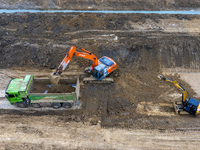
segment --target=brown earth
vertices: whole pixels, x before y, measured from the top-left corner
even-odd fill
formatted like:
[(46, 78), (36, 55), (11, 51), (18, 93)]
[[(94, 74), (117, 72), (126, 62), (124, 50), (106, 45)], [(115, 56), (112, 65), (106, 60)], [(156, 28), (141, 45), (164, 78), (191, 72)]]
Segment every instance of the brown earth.
[(72, 149), (127, 149), (144, 150), (149, 149), (153, 149), (157, 150), (161, 149), (165, 150), (172, 149), (194, 149), (198, 148), (199, 144), (199, 131), (190, 130), (180, 131), (182, 130), (177, 131), (171, 130), (172, 131), (158, 130), (145, 130), (123, 129), (112, 128), (108, 129), (102, 128), (98, 125), (92, 126), (86, 123), (82, 124), (82, 123), (71, 122), (69, 123), (65, 121), (62, 117), (56, 116), (28, 116), (6, 115), (0, 115), (0, 121), (1, 119), (0, 126), (1, 131), (0, 134), (0, 150), (24, 149), (29, 150), (38, 150), (42, 149), (47, 150), (52, 149), (56, 150), (65, 149), (63, 150)]
[(75, 92), (75, 88), (70, 85), (62, 84), (55, 85), (51, 86), (42, 83), (42, 82), (39, 84), (34, 84), (34, 85), (31, 91), (29, 92), (34, 93), (46, 93), (44, 92), (53, 93), (68, 93)]
[[(199, 16), (193, 15), (152, 15), (130, 14), (78, 14), (63, 14), (59, 13), (53, 14), (33, 14), (25, 13), (23, 14), (1, 14), (0, 43), (1, 50), (0, 55), (1, 60), (0, 65), (3, 68), (13, 68), (17, 67), (11, 75), (20, 75), (14, 72), (24, 71), (24, 75), (28, 73), (27, 69), (18, 67), (29, 67), (40, 68), (41, 73), (42, 68), (55, 68), (65, 56), (71, 45), (77, 45), (90, 51), (100, 57), (105, 55), (112, 58), (117, 62), (119, 75), (115, 80), (115, 85), (88, 85), (82, 86), (82, 94), (81, 99), (83, 102), (83, 108), (74, 113), (75, 117), (71, 118), (72, 111), (66, 120), (86, 121), (90, 120), (91, 124), (96, 124), (100, 120), (102, 126), (111, 127), (115, 126), (145, 129), (154, 129), (163, 128), (168, 129), (185, 126), (188, 127), (197, 125), (200, 121), (190, 116), (186, 116), (180, 117), (168, 115), (164, 116), (159, 114), (156, 116), (147, 115), (138, 109), (138, 104), (141, 108), (146, 103), (156, 105), (163, 103), (171, 104), (171, 102), (180, 98), (174, 97), (170, 98), (168, 95), (176, 90), (160, 80), (156, 77), (166, 68), (179, 68), (183, 71), (188, 69), (199, 70), (199, 37), (198, 28), (195, 32), (189, 29), (197, 27)], [(66, 71), (67, 72), (79, 72), (92, 63), (87, 60), (74, 57)], [(161, 111), (167, 114), (167, 112), (173, 112), (172, 106), (162, 106)], [(195, 94), (188, 84), (181, 82), (193, 97)], [(191, 120), (196, 122), (193, 124), (188, 124)], [(182, 29), (178, 33), (174, 29)], [(180, 79), (177, 75), (174, 79)], [(33, 71), (34, 76), (38, 74)]]
[[(198, 63), (200, 55), (199, 50), (199, 15), (156, 15), (126, 14), (78, 14), (80, 13), (72, 14), (32, 14), (26, 13), (24, 14), (1, 14), (0, 37), (0, 46), (2, 50), (0, 52), (0, 65), (2, 68), (11, 67), (22, 67), (26, 66), (31, 67), (43, 67), (54, 68), (58, 65), (72, 45), (76, 45), (90, 51), (99, 57), (106, 55), (114, 59), (117, 63), (120, 69), (130, 70), (134, 69), (147, 70), (158, 70), (161, 68), (174, 68), (179, 67), (183, 69), (192, 69), (199, 70), (199, 63)], [(80, 58), (74, 58), (71, 63), (69, 70), (76, 70), (83, 71), (85, 67), (91, 65), (90, 61)]]
[[(52, 71), (52, 69), (57, 67), (69, 49), (71, 45), (77, 45), (90, 51), (100, 57), (105, 55), (112, 58), (117, 62), (119, 76), (114, 78), (115, 83), (110, 85), (90, 84), (81, 86), (81, 101), (83, 102), (82, 109), (55, 113), (46, 112), (27, 113), (14, 111), (15, 115), (6, 115), (14, 112), (1, 111), (1, 116), (3, 121), (2, 130), (5, 124), (17, 123), (18, 126), (22, 121), (25, 127), (21, 126), (17, 129), (11, 125), (7, 129), (12, 128), (13, 132), (18, 131), (20, 133), (37, 134), (34, 136), (42, 138), (45, 132), (41, 132), (48, 120), (51, 124), (47, 130), (53, 129), (50, 136), (53, 136), (54, 126), (61, 124), (62, 128), (59, 128), (60, 135), (65, 128), (65, 124), (77, 122), (92, 127), (91, 125), (100, 125), (101, 127), (112, 128), (116, 127), (135, 130), (137, 129), (160, 130), (166, 132), (180, 128), (194, 128), (199, 126), (200, 121), (198, 116), (186, 115), (175, 115), (172, 105), (173, 101), (181, 99), (180, 92), (171, 85), (158, 79), (157, 76), (165, 70), (172, 70), (176, 73), (194, 71), (199, 71), (199, 59), (200, 55), (199, 46), (199, 16), (193, 15), (151, 15), (119, 14), (115, 15), (111, 14), (63, 14), (59, 13), (55, 14), (1, 14), (0, 37), (0, 62), (1, 84), (7, 84), (1, 80), (7, 81), (10, 77), (23, 77), (27, 74), (32, 74), (36, 76), (48, 76)], [(81, 58), (74, 58), (65, 72), (69, 72), (74, 74), (79, 73), (92, 63)], [(195, 93), (189, 84), (180, 79), (179, 74), (175, 74), (166, 76), (178, 80), (188, 91), (190, 96), (198, 99)], [(43, 144), (38, 145), (36, 140), (32, 147), (27, 147), (30, 149), (53, 148)], [(40, 131), (36, 128), (28, 127), (30, 119), (35, 126), (43, 124)], [(11, 149), (18, 144), (14, 143), (11, 147), (7, 146), (7, 149)], [(4, 144), (5, 138), (0, 144), (9, 145), (8, 141)], [(63, 139), (61, 145), (55, 148), (63, 148)], [(78, 134), (82, 128), (77, 127)], [(81, 140), (84, 139), (85, 134), (83, 132)], [(12, 134), (8, 132), (7, 138)], [(63, 136), (64, 137), (68, 132), (67, 130)], [(113, 147), (109, 147), (103, 146), (108, 149)], [(44, 123), (39, 119), (44, 119)], [(47, 115), (55, 115), (51, 117)], [(51, 146), (55, 144), (50, 143)]]
[(37, 0), (28, 0), (30, 1), (24, 0), (0, 0), (0, 8), (3, 9), (52, 9), (56, 9), (83, 10), (113, 10), (178, 10), (193, 9), (197, 9), (200, 7), (200, 3), (199, 0), (147, 0), (122, 0), (124, 1), (118, 0), (101, 0), (103, 1), (95, 0), (64, 0), (66, 1), (54, 0), (43, 1)]

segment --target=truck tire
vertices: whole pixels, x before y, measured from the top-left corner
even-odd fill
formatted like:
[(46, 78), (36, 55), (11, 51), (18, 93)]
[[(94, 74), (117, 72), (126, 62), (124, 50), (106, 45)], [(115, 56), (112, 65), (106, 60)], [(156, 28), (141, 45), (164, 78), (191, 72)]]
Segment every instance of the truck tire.
[(31, 106), (35, 108), (40, 108), (42, 106), (38, 103), (32, 103)]
[(62, 107), (67, 108), (71, 108), (72, 106), (72, 104), (67, 102), (66, 102), (62, 104)]
[(61, 103), (52, 103), (51, 106), (52, 107), (56, 109), (60, 108), (61, 107)]
[(26, 108), (28, 106), (24, 103), (26, 102), (20, 102), (16, 103), (16, 106), (20, 108)]
[(30, 99), (28, 98), (24, 98), (23, 102), (24, 102), (25, 105), (27, 105), (27, 107), (30, 106)]

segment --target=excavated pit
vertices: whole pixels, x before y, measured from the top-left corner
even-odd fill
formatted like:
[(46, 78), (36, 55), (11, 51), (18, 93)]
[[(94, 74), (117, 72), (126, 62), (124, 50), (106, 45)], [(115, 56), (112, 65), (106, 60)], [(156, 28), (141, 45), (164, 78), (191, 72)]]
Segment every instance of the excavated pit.
[[(73, 110), (62, 112), (35, 112), (30, 115), (47, 115), (45, 114), (61, 115), (61, 120), (82, 122), (87, 121), (94, 125), (101, 121), (101, 126), (110, 127), (120, 127), (146, 129), (173, 129), (179, 127), (194, 127), (200, 124), (199, 119), (190, 115), (180, 116), (173, 115), (172, 101), (181, 99), (181, 97), (172, 97), (169, 95), (180, 92), (172, 86), (158, 79), (157, 76), (164, 70), (178, 73), (181, 72), (199, 72), (200, 42), (198, 26), (200, 17), (195, 15), (161, 15), (121, 14), (81, 14), (77, 13), (71, 14), (64, 14), (60, 13), (52, 14), (38, 14), (20, 13), (18, 14), (1, 14), (0, 35), (0, 66), (2, 69), (19, 67), (15, 72), (22, 71), (28, 68), (36, 68), (55, 69), (67, 53), (72, 45), (76, 45), (94, 53), (99, 58), (105, 55), (114, 59), (118, 65), (118, 77), (114, 78), (115, 82), (113, 85), (81, 85), (81, 98), (83, 105), (81, 110)], [(90, 61), (74, 57), (66, 71), (67, 72), (80, 72), (90, 65)], [(195, 97), (195, 93), (188, 84), (179, 79), (179, 75), (172, 76), (168, 76), (179, 81), (188, 90), (191, 97)], [(190, 125), (188, 122), (194, 122)], [(4, 111), (3, 113), (9, 113)]]

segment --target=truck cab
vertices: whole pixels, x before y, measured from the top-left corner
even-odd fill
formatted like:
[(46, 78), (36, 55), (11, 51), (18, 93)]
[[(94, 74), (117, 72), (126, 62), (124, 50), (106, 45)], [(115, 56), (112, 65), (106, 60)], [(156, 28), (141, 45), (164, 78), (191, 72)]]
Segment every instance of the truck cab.
[(23, 79), (21, 79), (15, 78), (17, 79), (12, 79), (9, 84), (5, 92), (5, 96), (11, 104), (13, 104), (19, 101), (24, 101), (20, 98), (19, 97), (19, 92), (21, 85), (23, 81)]
[(26, 79), (20, 78), (16, 78), (11, 80), (9, 83), (5, 92), (5, 96), (8, 100), (10, 103), (11, 104), (15, 104), (17, 102), (23, 102), (23, 98), (27, 98), (27, 92), (28, 88), (30, 85), (30, 83), (33, 78), (33, 76), (29, 75), (28, 75), (24, 78)]

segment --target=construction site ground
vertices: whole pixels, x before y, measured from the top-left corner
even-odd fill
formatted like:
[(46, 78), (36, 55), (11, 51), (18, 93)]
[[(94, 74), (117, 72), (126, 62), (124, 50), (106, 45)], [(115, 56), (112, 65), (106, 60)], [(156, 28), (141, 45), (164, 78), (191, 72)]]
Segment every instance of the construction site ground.
[[(69, 149), (73, 148), (110, 149), (147, 149), (151, 147), (154, 149), (166, 149), (175, 148), (180, 149), (189, 148), (195, 148), (199, 141), (199, 125), (200, 121), (198, 116), (192, 116), (188, 114), (180, 115), (176, 115), (173, 108), (172, 102), (181, 99), (181, 95), (179, 91), (172, 86), (159, 79), (156, 73), (152, 73), (151, 80), (145, 80), (144, 75), (149, 76), (148, 72), (142, 72), (143, 76), (139, 80), (132, 75), (130, 79), (134, 79), (131, 84), (137, 83), (137, 86), (132, 86), (129, 84), (124, 84), (127, 75), (120, 74), (120, 77), (115, 78), (116, 81), (114, 85), (86, 85), (82, 84), (81, 89), (83, 105), (82, 109), (68, 110), (41, 109), (43, 110), (33, 109), (26, 110), (19, 108), (11, 108), (5, 98), (1, 98), (0, 105), (0, 116), (1, 120), (0, 127), (1, 128), (0, 141), (1, 149), (23, 148), (28, 149)], [(7, 84), (12, 77), (22, 77), (28, 74), (33, 74), (37, 77), (47, 76), (52, 70), (29, 69), (25, 68), (19, 68), (15, 69), (1, 69), (0, 72), (1, 91), (5, 90)], [(163, 75), (179, 80), (193, 95), (198, 97), (194, 91), (199, 92), (199, 73), (181, 73), (163, 72)], [(1, 102), (7, 102), (7, 107), (3, 108)], [(148, 84), (145, 87), (138, 88), (140, 84)], [(156, 82), (149, 88), (149, 82)], [(149, 97), (141, 91), (149, 92)], [(120, 87), (121, 94), (116, 90)], [(125, 96), (130, 94), (130, 98)], [(122, 89), (126, 90), (125, 94)], [(191, 89), (189, 84), (192, 84)]]
[[(200, 100), (200, 90), (199, 86), (200, 82), (200, 67), (199, 63), (200, 57), (200, 36), (199, 15), (171, 15), (149, 14), (107, 14), (75, 13), (22, 13), (8, 14), (4, 13), (0, 15), (0, 131), (0, 150), (23, 149), (139, 149), (194, 149), (199, 147), (200, 135), (199, 137), (200, 123), (199, 116), (194, 116), (187, 114), (177, 115), (174, 110), (172, 102), (181, 100), (181, 92), (171, 84), (163, 81), (158, 78), (158, 74), (177, 80), (189, 93), (188, 97), (192, 97)], [(47, 77), (54, 71), (66, 54), (69, 49), (72, 45), (76, 45), (94, 53), (99, 58), (103, 56), (107, 56), (113, 58), (118, 65), (117, 78), (112, 75), (108, 76), (114, 78), (114, 84), (81, 84), (81, 108), (77, 109), (64, 110), (46, 109), (21, 109), (10, 105), (4, 96), (4, 92), (10, 79), (22, 77), (23, 79), (28, 73), (37, 77)], [(63, 77), (74, 75), (78, 75), (83, 76), (85, 67), (92, 65), (90, 61), (74, 57), (69, 66), (63, 74)], [(10, 3), (2, 6), (9, 7)], [(170, 3), (173, 1), (166, 1)]]

